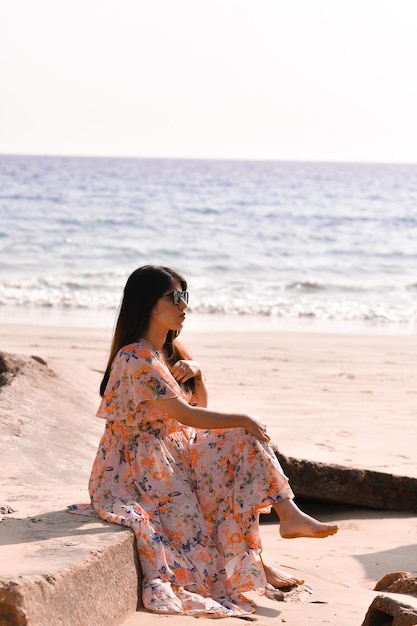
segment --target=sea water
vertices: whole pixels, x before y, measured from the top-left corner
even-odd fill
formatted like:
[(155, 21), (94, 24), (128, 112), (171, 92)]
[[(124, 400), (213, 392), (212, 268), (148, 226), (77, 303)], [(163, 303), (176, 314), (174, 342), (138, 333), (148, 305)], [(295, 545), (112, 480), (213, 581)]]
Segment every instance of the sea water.
[(172, 266), (188, 279), (190, 295), (189, 311), (193, 326), (202, 329), (213, 322), (222, 327), (262, 329), (318, 322), (346, 326), (352, 323), (413, 333), (417, 326), (417, 165), (99, 158), (0, 156), (0, 321), (81, 325), (109, 325), (113, 322), (127, 276), (136, 268), (148, 263)]

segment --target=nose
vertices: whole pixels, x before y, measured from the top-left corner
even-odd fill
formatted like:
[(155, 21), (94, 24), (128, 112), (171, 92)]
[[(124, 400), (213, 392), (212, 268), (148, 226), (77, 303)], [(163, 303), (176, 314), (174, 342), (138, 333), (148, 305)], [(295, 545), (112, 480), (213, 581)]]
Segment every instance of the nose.
[(185, 310), (188, 306), (187, 302), (181, 297), (180, 301), (179, 306), (181, 310)]

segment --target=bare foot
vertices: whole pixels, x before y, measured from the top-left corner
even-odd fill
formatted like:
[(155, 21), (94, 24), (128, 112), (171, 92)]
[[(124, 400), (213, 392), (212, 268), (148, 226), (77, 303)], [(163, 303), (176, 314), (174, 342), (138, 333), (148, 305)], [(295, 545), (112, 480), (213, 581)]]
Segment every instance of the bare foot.
[(290, 587), (304, 584), (304, 580), (289, 576), (284, 572), (276, 568), (267, 565), (263, 563), (263, 566), (267, 582), (272, 586), (277, 589)]
[(274, 507), (280, 518), (280, 533), (282, 537), (287, 539), (303, 537), (312, 538), (324, 538), (335, 534), (338, 530), (338, 526), (333, 524), (328, 524), (322, 523), (301, 511), (291, 499), (287, 499), (275, 504)]
[(303, 537), (310, 538), (324, 538), (336, 534), (338, 530), (338, 525), (330, 525), (319, 522), (307, 515), (305, 521), (296, 525), (290, 524), (288, 531), (281, 521), (280, 528), (280, 533), (282, 537), (286, 539)]

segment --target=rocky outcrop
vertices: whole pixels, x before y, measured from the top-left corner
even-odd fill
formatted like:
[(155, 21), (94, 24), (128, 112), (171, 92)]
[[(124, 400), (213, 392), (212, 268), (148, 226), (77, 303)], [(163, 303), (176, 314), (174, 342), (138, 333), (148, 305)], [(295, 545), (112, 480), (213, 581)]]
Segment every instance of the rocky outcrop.
[(340, 503), (382, 510), (411, 511), (417, 511), (417, 479), (404, 476), (398, 476), (386, 473), (322, 463), (285, 456), (275, 448), (275, 453), (291, 483), (292, 488), (299, 498), (307, 498), (327, 502)]
[(379, 595), (374, 599), (369, 608), (361, 626), (413, 626), (417, 624), (417, 609), (407, 604), (401, 603), (396, 600), (386, 596)]
[(41, 369), (44, 376), (47, 371), (48, 376), (54, 376), (53, 370), (48, 369), (45, 361), (39, 357), (35, 356), (27, 357), (23, 357), (19, 355), (2, 352), (0, 352), (0, 388), (10, 385), (15, 377), (20, 374), (32, 372)]
[[(76, 474), (86, 484), (103, 426), (94, 416), (97, 407), (96, 398), (92, 403), (91, 395), (76, 387), (61, 374), (52, 369), (41, 357), (0, 352), (0, 429), (2, 472), (2, 484), (23, 484), (31, 485), (40, 482), (53, 482), (62, 484), (74, 482), (74, 453), (77, 458)], [(1, 500), (0, 505), (6, 504)]]
[(377, 591), (385, 591), (391, 593), (398, 593), (405, 594), (417, 597), (417, 578), (410, 573), (406, 572), (396, 572), (387, 574), (381, 579), (377, 583), (374, 588)]

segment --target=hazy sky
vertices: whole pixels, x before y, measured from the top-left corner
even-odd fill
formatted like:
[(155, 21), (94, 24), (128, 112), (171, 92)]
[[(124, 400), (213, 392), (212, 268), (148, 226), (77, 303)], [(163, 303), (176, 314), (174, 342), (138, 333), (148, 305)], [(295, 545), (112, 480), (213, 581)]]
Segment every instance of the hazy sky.
[(0, 7), (0, 153), (143, 156), (166, 157), (417, 162), (417, 0), (2, 0)]

